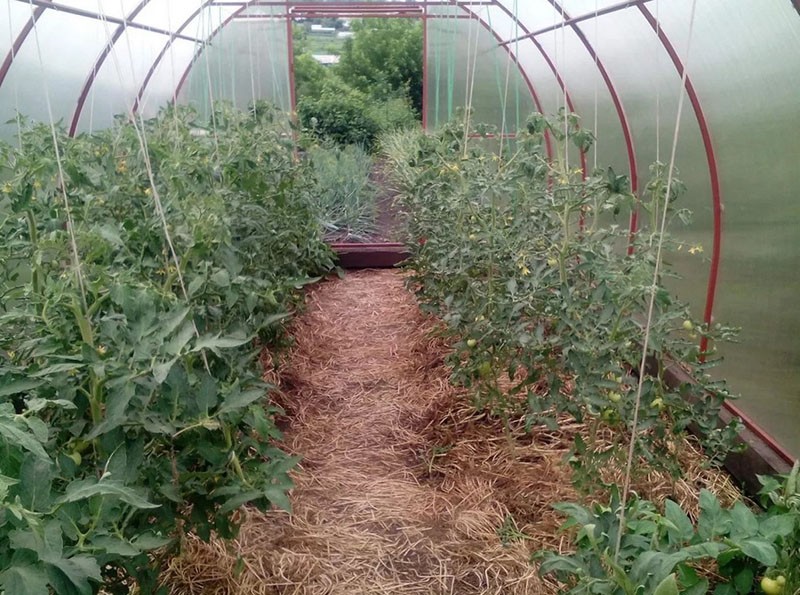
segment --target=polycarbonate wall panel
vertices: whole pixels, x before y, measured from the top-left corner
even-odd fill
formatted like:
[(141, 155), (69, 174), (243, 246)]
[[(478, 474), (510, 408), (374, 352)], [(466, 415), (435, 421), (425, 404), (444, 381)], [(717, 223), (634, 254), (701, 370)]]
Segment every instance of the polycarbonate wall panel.
[(208, 114), (212, 99), (229, 101), (241, 108), (245, 108), (256, 99), (270, 100), (284, 112), (291, 111), (291, 100), (286, 19), (260, 17), (235, 20), (226, 25), (215, 37), (211, 46), (202, 52), (192, 69), (180, 97), (181, 100), (197, 106), (203, 114)]
[[(81, 111), (78, 131), (89, 131), (109, 127), (113, 122), (115, 116), (129, 112), (138, 93), (145, 75), (164, 46), (167, 36), (138, 29), (127, 29), (118, 39), (96, 75), (93, 83), (90, 88), (86, 103)], [(109, 29), (108, 42), (116, 28), (113, 24)]]
[[(560, 109), (572, 109), (582, 117), (582, 125), (598, 134), (598, 142), (587, 157), (587, 167), (591, 170), (596, 162), (598, 167), (612, 167), (619, 174), (629, 174), (629, 166), (625, 141), (619, 117), (614, 107), (609, 90), (599, 74), (594, 59), (570, 27), (556, 29), (536, 37), (536, 51), (539, 56), (536, 76), (532, 78), (537, 85), (540, 80), (560, 78), (561, 82), (552, 86), (545, 92), (541, 93), (542, 101), (547, 107), (549, 114), (557, 114)], [(580, 164), (578, 151), (573, 148), (569, 148), (571, 162), (576, 166)]]
[[(800, 454), (800, 319), (797, 301), (800, 291), (800, 202), (797, 198), (800, 176), (796, 161), (800, 151), (798, 95), (800, 88), (800, 18), (790, 2), (775, 0), (763, 3), (738, 3), (735, 11), (723, 0), (699, 2), (689, 70), (709, 120), (721, 174), (724, 205), (721, 271), (715, 314), (717, 320), (743, 327), (739, 343), (722, 348), (726, 359), (718, 374), (729, 379), (733, 391), (743, 395), (739, 405), (796, 455)], [(686, 44), (686, 23), (690, 1), (661, 2), (661, 19), (666, 33), (680, 46)]]
[(427, 78), (428, 126), (435, 127), (443, 124), (453, 117), (458, 109), (471, 105), (473, 111), (472, 122), (490, 125), (506, 132), (515, 132), (531, 112), (536, 111), (532, 97), (519, 69), (508, 52), (498, 46), (498, 42), (487, 28), (489, 18), (502, 19), (500, 13), (487, 13), (471, 18), (454, 18), (458, 15), (469, 16), (466, 12), (459, 10), (444, 11), (438, 8), (429, 10), (431, 15), (446, 15), (442, 18), (428, 18)]
[(146, 117), (154, 116), (159, 110), (171, 101), (178, 86), (182, 75), (198, 51), (198, 45), (187, 40), (175, 39), (168, 47), (162, 58), (154, 66), (153, 72), (145, 87), (143, 82), (144, 90), (138, 110)]
[[(46, 11), (29, 35), (13, 62), (0, 92), (0, 137), (7, 139), (16, 134), (16, 126), (4, 123), (14, 117), (17, 111), (32, 119), (50, 122), (46, 99), (49, 95), (55, 122), (60, 120), (70, 122), (80, 90), (98, 55), (107, 42), (107, 37), (103, 22), (54, 11)], [(37, 41), (41, 51), (41, 60), (37, 46)], [(68, 44), (64, 41), (68, 31)]]

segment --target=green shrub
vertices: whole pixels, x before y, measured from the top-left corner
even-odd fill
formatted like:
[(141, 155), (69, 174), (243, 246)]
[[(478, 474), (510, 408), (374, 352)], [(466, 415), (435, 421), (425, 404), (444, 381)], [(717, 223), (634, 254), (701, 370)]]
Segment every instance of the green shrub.
[(338, 82), (334, 84), (327, 84), (319, 97), (304, 97), (298, 101), (298, 114), (301, 125), (306, 133), (319, 140), (333, 142), (339, 145), (359, 145), (368, 150), (372, 150), (381, 126), (369, 113), (369, 100), (364, 94), (342, 83)]

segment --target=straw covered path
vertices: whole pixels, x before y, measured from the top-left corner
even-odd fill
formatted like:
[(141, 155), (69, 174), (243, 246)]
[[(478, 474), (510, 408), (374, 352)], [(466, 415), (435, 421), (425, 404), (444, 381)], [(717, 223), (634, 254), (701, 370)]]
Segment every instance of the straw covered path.
[[(293, 512), (247, 513), (240, 536), (230, 544), (214, 539), (209, 545), (189, 536), (180, 557), (173, 559), (164, 577), (172, 595), (208, 593), (238, 595), (522, 594), (557, 593), (559, 587), (540, 578), (529, 560), (532, 550), (563, 545), (552, 503), (576, 498), (563, 459), (579, 426), (566, 423), (556, 432), (518, 433), (511, 448), (500, 424), (472, 411), (466, 398), (450, 385), (444, 358), (448, 348), (431, 334), (434, 323), (420, 312), (400, 273), (393, 271), (365, 271), (326, 281), (309, 291), (306, 311), (293, 325), (295, 348), (271, 380), (281, 379), (278, 400), (287, 412), (283, 449), (303, 457), (294, 474)], [(679, 486), (671, 479), (662, 482), (665, 494), (672, 495)], [(696, 485), (685, 481), (684, 493), (696, 494)]]
[[(172, 562), (166, 581), (173, 593), (280, 594), (474, 594), (546, 592), (529, 561), (529, 548), (524, 541), (501, 542), (498, 531), (510, 513), (493, 489), (498, 482), (510, 484), (497, 464), (494, 440), (467, 441), (459, 446), (476, 459), (468, 469), (437, 470), (450, 449), (439, 444), (442, 418), (455, 399), (443, 361), (444, 347), (430, 336), (431, 323), (421, 314), (400, 273), (393, 271), (367, 271), (324, 282), (309, 293), (306, 311), (291, 329), (296, 343), (288, 362), (280, 371), (283, 404), (288, 419), (283, 448), (304, 457), (294, 475), (296, 486), (292, 493), (293, 513), (249, 514), (235, 543), (188, 541), (184, 555)], [(496, 448), (505, 448), (501, 431)]]

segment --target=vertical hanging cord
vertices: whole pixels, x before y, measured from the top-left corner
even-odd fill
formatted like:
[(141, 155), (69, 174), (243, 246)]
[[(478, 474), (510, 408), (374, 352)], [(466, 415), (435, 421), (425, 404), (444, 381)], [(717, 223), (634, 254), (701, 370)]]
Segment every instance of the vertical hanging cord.
[[(72, 256), (72, 265), (80, 291), (84, 312), (87, 307), (86, 292), (72, 214), (66, 186), (61, 153), (59, 148), (57, 132), (52, 107), (46, 71), (42, 54), (38, 29), (38, 22), (33, 22), (33, 29), (36, 49), (40, 67), (48, 116), (59, 177), (58, 182), (64, 204), (67, 228), (69, 237)], [(35, 11), (32, 1), (29, 0), (31, 15)]]
[(467, 67), (465, 73), (465, 81), (464, 102), (465, 106), (464, 121), (465, 128), (464, 137), (465, 153), (466, 151), (466, 144), (469, 132), (469, 110), (471, 109), (471, 105), (469, 101), (469, 74), (471, 70), (472, 46), (472, 19), (473, 13), (470, 11), (467, 26)]
[(634, 413), (628, 450), (619, 514), (619, 528), (616, 539), (614, 559), (618, 559), (621, 547), (622, 536), (625, 529), (626, 507), (631, 487), (631, 475), (637, 437), (638, 423), (646, 367), (646, 363), (654, 310), (655, 298), (662, 259), (662, 252), (668, 212), (667, 208), (672, 188), (677, 150), (681, 124), (681, 118), (686, 94), (685, 89), (688, 73), (688, 66), (694, 29), (697, 0), (692, 0), (686, 51), (679, 91), (679, 100), (673, 137), (665, 195), (665, 204), (661, 218), (653, 277), (650, 293), (641, 360), (639, 368), (637, 392), (634, 407)]
[[(510, 47), (506, 47), (507, 58), (505, 78), (505, 84), (503, 100), (503, 112), (500, 133), (499, 155), (502, 160), (507, 121), (509, 86), (511, 67), (514, 56), (512, 56), (512, 50)], [(513, 13), (516, 15), (516, 0), (515, 0)], [(515, 30), (515, 37), (517, 36)]]
[[(520, 60), (520, 21), (518, 0), (514, 0), (513, 11), (515, 20), (514, 37), (514, 55), (521, 71), (522, 68)], [(519, 131), (521, 127), (521, 91), (522, 77), (518, 74), (515, 78), (515, 94), (516, 120), (515, 133)]]
[[(19, 107), (19, 88), (16, 79), (14, 79), (13, 86), (15, 102), (15, 120), (17, 127), (17, 138), (20, 149), (22, 149), (22, 125)], [(12, 21), (11, 0), (7, 0), (7, 8), (9, 31), (9, 39), (12, 62), (16, 59), (16, 53), (14, 45), (15, 41), (11, 25)]]
[(469, 142), (469, 131), (472, 121), (472, 109), (474, 93), (477, 66), (479, 45), (480, 23), (480, 17), (476, 14), (475, 38), (473, 59), (471, 71), (468, 73), (467, 80), (469, 90), (467, 100), (467, 123), (465, 131), (464, 152), (466, 158)]
[[(177, 89), (177, 78), (175, 66), (174, 49), (174, 38), (171, 38), (168, 43), (170, 43), (168, 50), (170, 59), (171, 77), (171, 89)], [(177, 101), (173, 101), (172, 112), (175, 133), (174, 137), (176, 150), (178, 146), (178, 142), (177, 132), (179, 128), (179, 116), (177, 106)], [(168, 2), (165, 8), (167, 8), (166, 17), (168, 27), (170, 32), (174, 34), (172, 23), (171, 6)]]
[[(209, 47), (203, 49), (204, 56), (204, 60), (206, 71), (208, 91), (208, 96), (210, 104), (210, 110), (209, 110), (212, 128), (215, 152), (215, 158), (218, 165), (220, 156), (219, 153), (219, 146), (217, 128), (217, 123), (215, 109), (215, 98), (211, 77), (210, 56)], [(208, 29), (206, 39), (209, 39), (213, 29), (212, 21), (210, 17), (207, 23)]]
[[(435, 80), (433, 106), (434, 104), (433, 114), (434, 128), (438, 128), (439, 122), (440, 99), (441, 87), (441, 80), (442, 58), (439, 44), (430, 42), (433, 38), (432, 34), (431, 19), (428, 18), (426, 24), (428, 33), (427, 38), (427, 46), (426, 57), (429, 62), (433, 60), (434, 80)], [(423, 84), (428, 84), (425, 80)], [(429, 109), (426, 105), (424, 109)]]
[(447, 109), (447, 122), (453, 118), (454, 108), (454, 97), (456, 69), (456, 44), (459, 39), (459, 22), (458, 17), (459, 13), (455, 4), (451, 15), (451, 24), (449, 28), (450, 39), (445, 38), (448, 58), (447, 63), (448, 70)]
[(599, 99), (599, 75), (598, 71), (599, 51), (599, 26), (598, 21), (599, 5), (599, 1), (595, 0), (594, 33), (595, 54), (594, 59), (595, 64), (594, 73), (594, 109), (593, 132), (595, 140), (593, 154), (593, 170), (597, 170), (598, 164), (598, 159), (599, 117), (598, 113)]
[(250, 82), (252, 102), (255, 107), (257, 97), (256, 95), (255, 78), (253, 55), (253, 48), (251, 26), (247, 22), (248, 57), (249, 65)]
[[(263, 93), (262, 69), (261, 62), (261, 48), (260, 44), (262, 35), (258, 35), (255, 39), (255, 54), (253, 76), (254, 74), (254, 84), (256, 91), (256, 95), (260, 97)], [(273, 96), (278, 97), (277, 91), (273, 91)], [(270, 11), (270, 16), (272, 16), (272, 12)]]
[(660, 124), (661, 99), (660, 94), (661, 80), (660, 82), (661, 62), (661, 55), (659, 42), (661, 30), (659, 4), (659, 0), (655, 0), (656, 26), (656, 41), (655, 45), (656, 57), (656, 74), (657, 78), (656, 95), (656, 162), (660, 162), (661, 137)]
[(568, 121), (569, 109), (566, 77), (564, 75), (566, 68), (566, 23), (565, 2), (561, 1), (561, 57), (563, 68), (558, 69), (561, 73), (563, 97), (564, 115), (564, 133), (565, 137), (564, 146), (564, 165), (566, 176), (569, 180), (570, 163), (569, 162), (569, 141), (568, 137), (569, 131), (569, 123)]

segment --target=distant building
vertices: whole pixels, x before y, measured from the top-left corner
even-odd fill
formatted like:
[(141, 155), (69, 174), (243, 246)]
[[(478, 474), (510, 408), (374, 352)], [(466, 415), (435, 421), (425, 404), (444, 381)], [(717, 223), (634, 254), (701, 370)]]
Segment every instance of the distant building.
[(337, 32), (335, 28), (331, 27), (325, 27), (321, 25), (315, 24), (311, 25), (310, 33), (315, 35), (328, 36), (335, 37)]
[(340, 55), (324, 54), (312, 54), (313, 59), (319, 63), (324, 66), (330, 66), (338, 64), (340, 61)]

